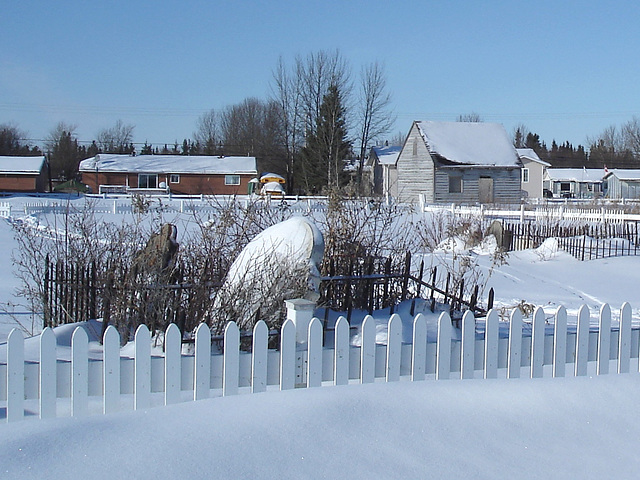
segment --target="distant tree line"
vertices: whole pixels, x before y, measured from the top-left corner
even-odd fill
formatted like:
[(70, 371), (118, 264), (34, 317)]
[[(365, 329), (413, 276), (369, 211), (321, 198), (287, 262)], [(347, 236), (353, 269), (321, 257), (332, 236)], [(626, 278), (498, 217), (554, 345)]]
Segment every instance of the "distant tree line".
[(608, 127), (596, 137), (587, 137), (588, 150), (582, 145), (573, 146), (569, 141), (559, 144), (553, 139), (550, 147), (540, 139), (539, 135), (530, 131), (523, 125), (518, 126), (513, 130), (514, 145), (518, 148), (532, 148), (542, 160), (546, 161), (556, 168), (605, 168), (640, 168), (640, 119), (634, 116), (631, 120), (627, 121), (619, 127), (614, 125)]
[(272, 171), (286, 177), (289, 191), (302, 192), (318, 192), (352, 183), (360, 186), (365, 156), (373, 144), (384, 140), (395, 120), (391, 111), (391, 97), (387, 90), (384, 67), (376, 62), (363, 66), (357, 75), (353, 74), (351, 65), (338, 50), (313, 52), (306, 56), (296, 56), (289, 65), (281, 58), (272, 72), (271, 93), (266, 99), (251, 97), (219, 110), (209, 110), (198, 118), (193, 137), (170, 145), (155, 146), (146, 142), (136, 150), (133, 143), (134, 126), (119, 121), (112, 127), (100, 130), (92, 142), (78, 142), (75, 125), (60, 122), (46, 138), (43, 148), (25, 143), (26, 133), (11, 124), (0, 125), (0, 155), (20, 155), (43, 154), (48, 156), (52, 178), (71, 179), (76, 177), (79, 162), (98, 153), (245, 156), (256, 156), (260, 172)]
[[(259, 171), (279, 173), (287, 178), (287, 190), (292, 193), (321, 192), (350, 184), (360, 191), (365, 160), (370, 147), (385, 141), (401, 145), (407, 132), (399, 132), (390, 138), (390, 130), (395, 121), (383, 65), (375, 62), (362, 66), (357, 74), (353, 73), (352, 65), (337, 50), (313, 52), (305, 56), (296, 56), (289, 64), (281, 57), (272, 72), (269, 97), (265, 99), (250, 97), (219, 110), (211, 109), (198, 118), (191, 138), (165, 145), (138, 144), (136, 150), (133, 140), (134, 127), (119, 120), (111, 127), (100, 130), (93, 141), (81, 142), (77, 139), (76, 126), (61, 122), (50, 132), (42, 147), (26, 143), (27, 134), (11, 123), (0, 124), (0, 155), (48, 155), (52, 179), (76, 179), (79, 161), (100, 153), (133, 154), (252, 156), (257, 158)], [(640, 119), (634, 118), (620, 126), (611, 126), (595, 137), (587, 139), (588, 148), (568, 142), (558, 143), (554, 139), (549, 146), (523, 124), (518, 125), (513, 132), (513, 144), (519, 148), (532, 148), (541, 159), (556, 167), (618, 168), (640, 166)], [(483, 120), (477, 112), (458, 116), (457, 121), (477, 122)]]

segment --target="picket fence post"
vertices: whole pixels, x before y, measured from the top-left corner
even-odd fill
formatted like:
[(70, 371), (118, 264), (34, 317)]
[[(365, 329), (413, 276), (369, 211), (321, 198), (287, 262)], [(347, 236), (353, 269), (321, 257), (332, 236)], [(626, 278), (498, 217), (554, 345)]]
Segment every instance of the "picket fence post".
[(40, 351), (39, 388), (40, 392), (39, 405), (39, 414), (40, 418), (54, 418), (56, 415), (56, 390), (57, 386), (56, 373), (57, 362), (56, 349), (56, 338), (52, 328), (46, 327), (42, 332), (40, 336)]
[(508, 358), (507, 363), (507, 378), (519, 378), (521, 369), (522, 339), (522, 314), (519, 309), (515, 308), (512, 312), (510, 317), (509, 336)]
[(426, 367), (427, 326), (426, 319), (423, 314), (417, 314), (414, 319), (413, 324), (412, 349), (411, 378), (412, 381), (420, 381), (425, 379)]
[(475, 363), (475, 319), (473, 313), (470, 311), (466, 311), (463, 316), (462, 321), (462, 334), (461, 357), (460, 379), (469, 379), (474, 377)]
[(253, 331), (252, 360), (252, 372), (251, 389), (252, 393), (257, 393), (266, 391), (267, 383), (268, 334), (268, 327), (264, 321), (260, 320), (254, 325)]
[(531, 350), (531, 378), (541, 378), (543, 375), (544, 353), (545, 333), (545, 319), (544, 310), (540, 307), (536, 307), (534, 312), (532, 329)]
[(291, 319), (287, 319), (284, 323), (281, 330), (280, 366), (280, 390), (287, 390), (295, 388), (295, 369), (296, 347), (296, 327)]
[(484, 379), (493, 379), (497, 378), (498, 364), (499, 332), (499, 316), (497, 310), (491, 309), (487, 315), (485, 325), (485, 340)]
[(590, 313), (588, 308), (586, 305), (582, 305), (578, 311), (577, 322), (576, 344), (575, 365), (575, 376), (584, 376), (587, 374), (588, 358), (589, 334), (590, 326)]
[(193, 401), (209, 398), (211, 365), (211, 333), (207, 324), (203, 322), (196, 328), (195, 341), (194, 364), (194, 380)]
[(182, 342), (181, 333), (176, 324), (172, 323), (166, 328), (164, 343), (165, 347), (164, 380), (164, 403), (167, 405), (178, 403), (180, 399), (182, 372), (182, 351)]
[(10, 332), (7, 341), (7, 422), (10, 422), (22, 420), (24, 416), (24, 340), (22, 332), (15, 328)]
[(447, 311), (440, 314), (438, 321), (437, 346), (436, 371), (436, 379), (439, 380), (449, 379), (451, 367), (451, 338), (452, 330), (451, 319)]
[(369, 315), (365, 316), (365, 317), (361, 327), (361, 349), (360, 380), (362, 384), (369, 383), (373, 383), (375, 379), (376, 328), (374, 319)]
[(349, 378), (349, 363), (350, 345), (349, 324), (344, 316), (340, 316), (337, 321), (335, 327), (334, 350), (334, 385), (347, 385)]
[(629, 303), (624, 302), (620, 310), (620, 317), (618, 349), (618, 364), (617, 369), (618, 373), (629, 373), (630, 369), (631, 345), (632, 310)]
[(387, 382), (394, 382), (399, 381), (400, 375), (402, 336), (402, 320), (398, 314), (392, 314), (388, 322), (387, 335), (386, 375), (385, 376)]
[(610, 356), (611, 326), (611, 310), (608, 304), (604, 303), (600, 310), (598, 341), (597, 366), (597, 375), (609, 374)]
[(71, 382), (71, 416), (83, 416), (88, 414), (88, 335), (82, 327), (76, 327), (72, 335), (71, 346), (71, 360), (72, 375)]
[(566, 356), (567, 334), (567, 314), (566, 309), (562, 306), (557, 308), (555, 315), (554, 336), (553, 374), (554, 377), (564, 377), (566, 369)]
[(296, 330), (296, 341), (299, 343), (303, 343), (307, 341), (307, 334), (310, 323), (313, 317), (313, 313), (316, 305), (313, 301), (301, 298), (284, 301), (285, 303), (287, 311), (287, 319), (292, 320)]
[(150, 333), (146, 325), (142, 324), (136, 330), (134, 337), (134, 386), (134, 409), (137, 410), (148, 408), (150, 404)]
[(103, 339), (103, 413), (106, 414), (117, 411), (120, 400), (120, 383), (121, 379), (120, 356), (120, 336), (114, 325), (109, 325), (105, 331)]
[(309, 324), (307, 344), (307, 388), (320, 387), (322, 383), (322, 354), (323, 346), (322, 342), (323, 336), (322, 324), (318, 318), (313, 318)]
[[(235, 322), (228, 322), (225, 328), (224, 335), (223, 370), (223, 396), (228, 396), (237, 395), (239, 390), (239, 357), (240, 337), (239, 328)], [(211, 354), (209, 349), (209, 366), (211, 361)], [(209, 335), (209, 345), (210, 343), (210, 333)], [(209, 390), (207, 387), (207, 397)]]

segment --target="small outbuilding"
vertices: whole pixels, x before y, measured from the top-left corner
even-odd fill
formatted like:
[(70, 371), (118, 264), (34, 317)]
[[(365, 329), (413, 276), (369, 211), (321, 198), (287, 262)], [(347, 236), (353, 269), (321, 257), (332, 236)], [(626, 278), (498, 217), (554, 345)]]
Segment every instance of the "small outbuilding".
[(79, 166), (79, 170), (82, 175), (82, 181), (94, 192), (135, 193), (133, 192), (188, 194), (224, 195), (247, 194), (250, 180), (257, 176), (256, 157), (183, 156), (177, 155), (142, 155), (136, 156), (104, 154), (99, 154), (94, 157), (82, 161)]
[(0, 191), (13, 192), (45, 192), (47, 188), (48, 178), (48, 174), (47, 161), (44, 155), (38, 156), (0, 156)]
[(606, 172), (603, 179), (603, 188), (605, 192), (605, 196), (610, 199), (640, 199), (640, 169), (613, 169)]
[(397, 196), (400, 201), (415, 202), (422, 196), (427, 203), (456, 203), (460, 204), (519, 203), (521, 198), (521, 166), (517, 152), (503, 126), (496, 123), (414, 121), (397, 160)]
[(397, 172), (396, 165), (398, 157), (402, 149), (402, 146), (386, 146), (375, 146), (371, 148), (369, 156), (367, 160), (366, 166), (369, 173), (369, 186), (372, 193), (378, 195), (386, 195), (397, 196)]

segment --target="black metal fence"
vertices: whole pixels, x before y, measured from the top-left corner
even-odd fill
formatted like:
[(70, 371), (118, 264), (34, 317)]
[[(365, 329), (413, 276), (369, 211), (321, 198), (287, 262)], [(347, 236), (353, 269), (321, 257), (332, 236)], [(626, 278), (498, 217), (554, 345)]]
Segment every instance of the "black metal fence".
[(545, 224), (505, 222), (503, 226), (501, 243), (507, 250), (515, 251), (539, 247), (547, 238), (557, 238), (558, 246), (580, 260), (586, 260), (616, 256), (637, 255), (640, 242), (638, 222), (589, 224), (577, 226), (549, 225)]
[[(401, 268), (394, 269), (393, 264), (398, 265), (398, 260), (391, 257), (384, 258), (350, 259), (348, 271), (343, 275), (330, 275), (322, 277), (320, 288), (320, 298), (319, 305), (325, 308), (325, 320), (331, 310), (347, 313), (347, 320), (351, 320), (353, 309), (364, 310), (371, 314), (376, 310), (387, 308), (393, 313), (400, 302), (412, 299), (411, 315), (414, 315), (415, 299), (420, 298), (429, 300), (433, 312), (437, 302), (448, 304), (451, 313), (469, 310), (480, 316), (486, 315), (486, 310), (479, 305), (479, 285), (465, 285), (464, 279), (454, 277), (451, 272), (439, 273), (437, 267), (425, 269), (424, 261), (421, 261), (418, 274), (412, 274), (411, 267), (412, 256), (408, 252), (404, 257)], [(493, 292), (489, 293), (489, 302), (492, 303)]]

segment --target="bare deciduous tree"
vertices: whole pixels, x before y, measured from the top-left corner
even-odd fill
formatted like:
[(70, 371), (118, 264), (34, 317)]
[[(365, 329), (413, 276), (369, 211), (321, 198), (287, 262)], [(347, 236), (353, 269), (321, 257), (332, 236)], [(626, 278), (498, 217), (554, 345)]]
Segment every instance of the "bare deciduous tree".
[(286, 178), (289, 191), (295, 190), (295, 175), (297, 168), (298, 153), (302, 145), (304, 116), (302, 112), (302, 101), (301, 76), (289, 73), (281, 56), (273, 73), (272, 100), (277, 109), (281, 121), (283, 146), (286, 154)]
[[(337, 50), (333, 52), (322, 51), (310, 53), (306, 58), (296, 57), (296, 75), (299, 76), (302, 95), (302, 102), (305, 114), (305, 126), (307, 131), (314, 131), (320, 117), (321, 106), (330, 86), (334, 85), (345, 99), (350, 98), (352, 89), (351, 78), (351, 71), (349, 65), (340, 52)], [(345, 103), (345, 111), (349, 111), (351, 106), (348, 100)]]
[(98, 132), (97, 139), (98, 144), (102, 152), (107, 153), (131, 153), (132, 147), (134, 125), (126, 125), (119, 119), (114, 126), (110, 128), (106, 128)]
[(224, 155), (249, 155), (257, 157), (260, 171), (273, 170), (277, 173), (283, 173), (286, 168), (284, 164), (284, 151), (282, 138), (283, 134), (280, 112), (275, 102), (271, 101), (265, 102), (256, 98), (248, 98), (238, 104), (228, 106), (221, 114), (221, 134), (224, 141)]
[(479, 114), (475, 112), (470, 112), (472, 113), (458, 115), (457, 119), (455, 120), (458, 122), (469, 122), (476, 123), (483, 122), (482, 118)]
[(197, 121), (196, 130), (194, 133), (194, 139), (197, 144), (199, 144), (204, 154), (211, 155), (218, 154), (219, 144), (222, 140), (220, 129), (220, 116), (215, 109), (211, 109), (200, 116)]
[(357, 113), (358, 119), (358, 140), (359, 146), (358, 181), (360, 185), (366, 152), (371, 141), (388, 133), (395, 120), (390, 111), (391, 95), (387, 92), (384, 68), (377, 61), (367, 66), (362, 68), (360, 78), (360, 88)]

